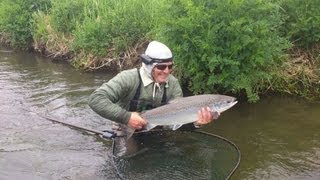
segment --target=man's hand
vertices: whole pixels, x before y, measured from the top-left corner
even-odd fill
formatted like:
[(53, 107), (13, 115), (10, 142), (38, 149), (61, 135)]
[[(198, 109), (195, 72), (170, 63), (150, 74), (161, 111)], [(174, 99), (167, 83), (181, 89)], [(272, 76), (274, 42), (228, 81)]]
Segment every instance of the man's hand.
[(129, 120), (127, 124), (130, 127), (134, 129), (141, 129), (145, 126), (147, 122), (136, 112), (132, 112)]
[(219, 117), (220, 113), (212, 110), (208, 107), (205, 107), (201, 108), (198, 112), (198, 120), (193, 124), (196, 126), (201, 126), (209, 123), (215, 119), (217, 119)]

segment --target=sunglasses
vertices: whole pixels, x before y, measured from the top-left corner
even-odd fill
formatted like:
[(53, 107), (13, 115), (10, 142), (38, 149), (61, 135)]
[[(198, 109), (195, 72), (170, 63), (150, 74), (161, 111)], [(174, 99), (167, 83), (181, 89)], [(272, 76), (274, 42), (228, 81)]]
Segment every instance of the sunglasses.
[(159, 70), (164, 70), (168, 67), (169, 70), (171, 70), (173, 66), (173, 64), (168, 65), (164, 64), (157, 64), (155, 67)]

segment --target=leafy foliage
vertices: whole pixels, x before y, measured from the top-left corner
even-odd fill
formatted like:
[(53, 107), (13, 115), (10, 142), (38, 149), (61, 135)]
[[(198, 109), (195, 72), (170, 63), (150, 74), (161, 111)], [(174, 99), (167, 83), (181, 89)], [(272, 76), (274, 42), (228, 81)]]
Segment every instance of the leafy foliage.
[(175, 60), (179, 70), (179, 76), (188, 80), (190, 89), (196, 93), (213, 93), (220, 92), (225, 93), (229, 91), (236, 93), (245, 93), (250, 101), (257, 101), (259, 90), (265, 88), (261, 82), (270, 78), (269, 69), (280, 64), (280, 58), (283, 54), (283, 50), (289, 47), (288, 41), (284, 38), (280, 37), (278, 30), (281, 19), (279, 8), (276, 4), (260, 0), (218, 0), (213, 2), (208, 0), (197, 1), (193, 0), (175, 0), (173, 6), (167, 11), (173, 13), (163, 19), (163, 23), (159, 27), (159, 32), (158, 37), (169, 44), (173, 48), (176, 55)]
[(294, 44), (301, 47), (308, 48), (320, 42), (320, 0), (281, 0), (281, 5), (283, 9), (283, 12), (286, 16), (286, 20), (283, 26), (282, 30), (285, 35), (289, 37)]
[(6, 33), (10, 39), (10, 43), (14, 46), (22, 48), (28, 48), (32, 42), (31, 25), (32, 13), (39, 10), (46, 11), (51, 5), (49, 0), (2, 0), (0, 3), (0, 28), (1, 32)]

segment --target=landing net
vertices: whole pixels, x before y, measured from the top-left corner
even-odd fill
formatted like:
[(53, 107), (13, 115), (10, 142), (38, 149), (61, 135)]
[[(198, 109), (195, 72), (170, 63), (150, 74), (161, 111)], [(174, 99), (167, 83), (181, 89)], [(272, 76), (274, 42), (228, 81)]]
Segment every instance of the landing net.
[(114, 162), (117, 173), (121, 179), (178, 179), (184, 180), (188, 179), (192, 180), (197, 179), (203, 179), (224, 180), (230, 178), (240, 163), (240, 152), (237, 146), (230, 141), (217, 135), (198, 131), (153, 131), (151, 132), (137, 134), (132, 138), (131, 142), (128, 142), (126, 152), (119, 157), (119, 154), (123, 148), (119, 140), (115, 139), (113, 145)]

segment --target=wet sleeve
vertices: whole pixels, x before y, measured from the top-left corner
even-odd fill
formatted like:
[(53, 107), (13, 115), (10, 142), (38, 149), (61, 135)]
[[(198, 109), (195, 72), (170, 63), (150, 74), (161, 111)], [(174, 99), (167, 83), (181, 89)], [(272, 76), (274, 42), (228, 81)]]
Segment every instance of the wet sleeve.
[(126, 73), (121, 73), (119, 74), (97, 89), (90, 95), (89, 100), (89, 105), (92, 109), (94, 111), (101, 116), (110, 120), (113, 121), (120, 123), (127, 124), (128, 121), (132, 113), (128, 111), (122, 107), (115, 103), (117, 102), (122, 98), (126, 96), (130, 93), (129, 78)]

